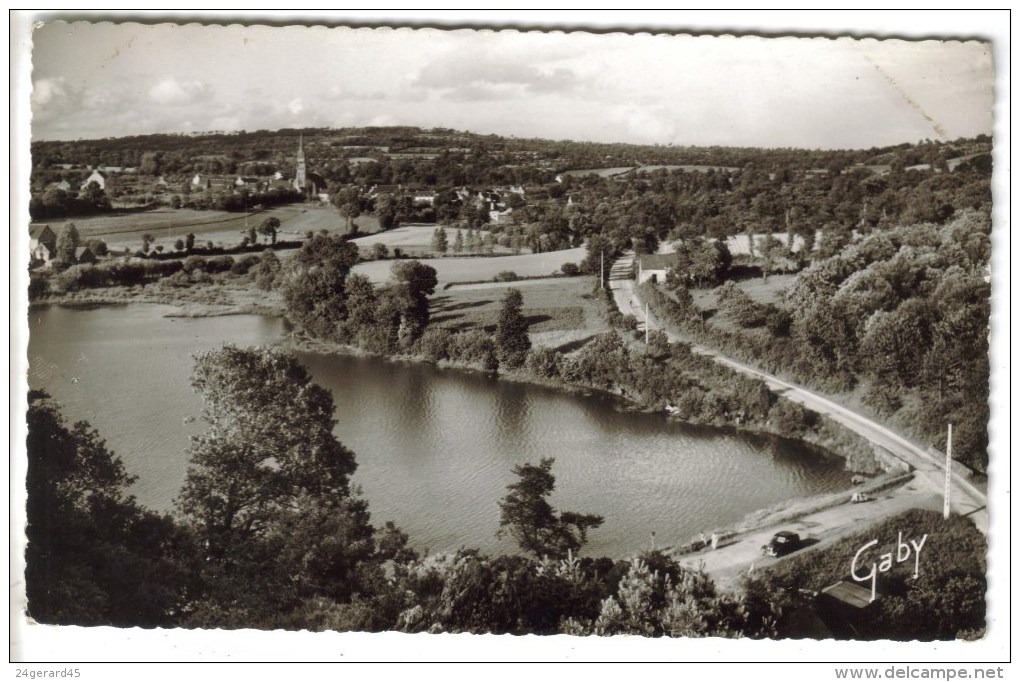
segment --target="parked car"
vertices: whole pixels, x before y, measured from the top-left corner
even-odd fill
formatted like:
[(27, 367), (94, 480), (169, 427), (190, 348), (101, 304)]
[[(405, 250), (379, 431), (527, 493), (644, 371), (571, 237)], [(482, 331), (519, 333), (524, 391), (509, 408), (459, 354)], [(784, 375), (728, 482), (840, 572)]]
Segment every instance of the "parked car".
[(867, 502), (875, 499), (867, 493), (863, 492), (854, 492), (851, 497), (851, 503), (858, 503)]
[(793, 532), (784, 530), (775, 534), (769, 542), (762, 546), (761, 551), (763, 555), (776, 557), (785, 555), (798, 549), (801, 545), (801, 539), (799, 535)]

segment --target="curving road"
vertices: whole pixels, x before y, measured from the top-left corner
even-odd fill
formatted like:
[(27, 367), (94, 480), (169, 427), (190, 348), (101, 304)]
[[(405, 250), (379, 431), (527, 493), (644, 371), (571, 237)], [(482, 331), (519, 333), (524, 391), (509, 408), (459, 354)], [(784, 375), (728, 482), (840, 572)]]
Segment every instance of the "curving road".
[[(917, 444), (873, 420), (814, 392), (761, 371), (706, 347), (691, 345), (694, 351), (712, 357), (718, 362), (746, 375), (760, 378), (775, 392), (816, 412), (829, 417), (862, 436), (914, 470), (916, 478), (941, 495), (945, 484), (944, 454)], [(608, 285), (622, 314), (633, 314), (644, 325), (645, 312), (633, 276), (633, 253), (629, 252), (612, 264)], [(987, 535), (988, 525), (987, 496), (955, 468), (952, 472), (951, 508), (956, 512), (970, 517), (978, 529)], [(662, 325), (649, 312), (647, 324), (664, 331), (672, 342), (685, 340)]]

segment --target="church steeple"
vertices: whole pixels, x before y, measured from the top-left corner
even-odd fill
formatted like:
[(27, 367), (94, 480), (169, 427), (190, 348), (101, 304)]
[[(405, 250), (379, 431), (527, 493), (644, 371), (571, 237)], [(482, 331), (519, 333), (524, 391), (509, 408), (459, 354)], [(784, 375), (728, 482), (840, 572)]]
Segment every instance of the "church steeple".
[(294, 181), (294, 188), (300, 191), (304, 191), (307, 185), (306, 164), (303, 148), (303, 134), (299, 134), (299, 145), (296, 160), (296, 173)]

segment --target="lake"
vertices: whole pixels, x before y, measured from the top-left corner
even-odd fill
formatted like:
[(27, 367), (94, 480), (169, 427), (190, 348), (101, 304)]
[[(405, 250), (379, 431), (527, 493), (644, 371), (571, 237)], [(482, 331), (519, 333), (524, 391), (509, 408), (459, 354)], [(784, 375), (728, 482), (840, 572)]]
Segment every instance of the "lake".
[[(514, 550), (513, 541), (496, 539), (499, 517), (498, 502), (514, 479), (513, 466), (553, 456), (557, 488), (551, 500), (557, 508), (604, 515), (604, 525), (590, 533), (586, 554), (624, 557), (650, 547), (653, 530), (660, 546), (687, 541), (699, 532), (724, 527), (751, 512), (789, 499), (847, 488), (851, 483), (840, 459), (821, 456), (803, 444), (725, 429), (683, 425), (661, 415), (631, 412), (614, 397), (577, 395), (543, 386), (500, 380), (482, 374), (372, 358), (303, 352), (297, 354), (318, 383), (332, 390), (336, 402), (337, 437), (357, 454), (358, 469), (353, 478), (369, 502), (375, 524), (393, 519), (408, 535), (416, 548), (442, 552), (471, 546), (490, 552)], [(29, 385), (46, 390), (61, 403), (68, 419), (89, 421), (138, 480), (131, 490), (143, 505), (168, 511), (185, 477), (189, 439), (203, 431), (201, 397), (191, 390), (192, 353), (225, 344), (273, 344), (286, 333), (282, 320), (245, 315), (204, 318), (165, 317), (170, 307), (136, 304), (86, 309), (56, 306), (33, 308), (29, 313)]]

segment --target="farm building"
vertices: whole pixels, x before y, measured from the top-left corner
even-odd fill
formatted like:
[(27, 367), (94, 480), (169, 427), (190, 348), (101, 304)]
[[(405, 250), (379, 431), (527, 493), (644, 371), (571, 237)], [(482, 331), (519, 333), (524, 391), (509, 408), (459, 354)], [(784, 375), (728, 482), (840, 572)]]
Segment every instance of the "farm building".
[(31, 259), (45, 263), (49, 263), (55, 252), (57, 238), (55, 234), (48, 225), (30, 225), (30, 238), (29, 242)]
[(671, 254), (642, 254), (636, 259), (638, 265), (637, 280), (638, 284), (642, 284), (646, 282), (661, 283), (665, 281), (668, 270), (675, 264), (675, 257)]
[(95, 264), (98, 260), (95, 254), (87, 247), (77, 247), (75, 250), (75, 263), (80, 264)]

